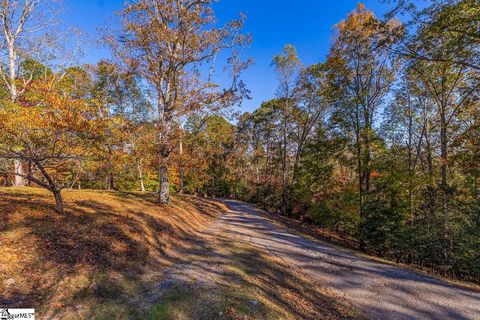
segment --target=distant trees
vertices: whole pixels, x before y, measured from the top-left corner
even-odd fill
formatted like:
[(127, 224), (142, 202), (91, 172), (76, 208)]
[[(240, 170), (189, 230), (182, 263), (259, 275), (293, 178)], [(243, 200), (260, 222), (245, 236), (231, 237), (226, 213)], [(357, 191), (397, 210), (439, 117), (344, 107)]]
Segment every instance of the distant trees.
[(148, 157), (148, 151), (145, 146), (146, 140), (154, 136), (147, 131), (152, 130), (153, 109), (145, 93), (145, 89), (140, 84), (140, 78), (127, 70), (121, 68), (118, 64), (103, 60), (92, 68), (92, 77), (91, 94), (108, 112), (107, 116), (110, 120), (103, 133), (101, 142), (97, 144), (98, 156), (103, 159), (103, 168), (106, 189), (117, 189), (116, 179), (120, 174), (120, 170), (125, 170), (122, 159), (128, 154), (133, 161), (138, 181), (137, 186), (140, 191), (145, 191), (145, 184), (143, 174), (143, 163)]
[(185, 179), (185, 191), (190, 193), (203, 195), (206, 194), (216, 197), (226, 197), (231, 195), (233, 183), (232, 170), (230, 159), (234, 154), (234, 149), (235, 127), (221, 116), (212, 116), (202, 120), (194, 116), (189, 118), (185, 126), (184, 139), (184, 151), (187, 156), (184, 161)]
[[(275, 56), (274, 61), (280, 84), (276, 99), (265, 102), (255, 112), (242, 114), (237, 124), (233, 148), (226, 148), (231, 159), (221, 168), (235, 178), (221, 187), (233, 196), (256, 202), (266, 207), (357, 238), (361, 247), (386, 257), (435, 269), (443, 273), (478, 279), (480, 272), (478, 265), (480, 241), (478, 230), (479, 128), (479, 72), (476, 66), (478, 42), (470, 31), (478, 19), (471, 14), (478, 8), (470, 1), (436, 1), (434, 6), (414, 12), (417, 21), (422, 21), (412, 34), (410, 28), (413, 24), (402, 25), (396, 20), (381, 21), (361, 5), (338, 25), (330, 53), (325, 63), (298, 69), (298, 58), (293, 47), (287, 46), (282, 54)], [(211, 158), (201, 156), (197, 161), (206, 161), (205, 165), (217, 163)], [(203, 190), (208, 194), (216, 194), (204, 184)], [(453, 29), (456, 24), (464, 26), (464, 31)]]

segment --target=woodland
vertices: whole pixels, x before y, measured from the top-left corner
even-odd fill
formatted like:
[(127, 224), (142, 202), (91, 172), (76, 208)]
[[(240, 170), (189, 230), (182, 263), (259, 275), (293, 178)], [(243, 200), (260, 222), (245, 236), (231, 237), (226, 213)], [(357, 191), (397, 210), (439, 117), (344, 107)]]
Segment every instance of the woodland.
[[(57, 30), (57, 2), (46, 0), (3, 0), (0, 5), (0, 185), (7, 187), (33, 187), (47, 189), (56, 201), (51, 214), (68, 215), (61, 192), (67, 189), (115, 190), (156, 193), (157, 203), (168, 206), (174, 193), (205, 197), (238, 199), (357, 241), (360, 249), (401, 263), (412, 264), (449, 276), (480, 281), (480, 4), (478, 0), (430, 0), (420, 7), (410, 0), (384, 1), (389, 13), (380, 17), (361, 4), (335, 25), (328, 58), (311, 65), (304, 65), (294, 46), (286, 44), (272, 59), (271, 67), (277, 76), (276, 98), (262, 103), (254, 112), (241, 112), (241, 102), (250, 97), (249, 85), (242, 80), (242, 72), (254, 63), (247, 51), (254, 36), (244, 30), (245, 15), (224, 24), (217, 23), (213, 0), (130, 0), (116, 15), (120, 24), (101, 30), (104, 45), (111, 51), (112, 58), (88, 66), (75, 63), (82, 38), (73, 31)], [(215, 83), (215, 73), (227, 74), (228, 83)]]

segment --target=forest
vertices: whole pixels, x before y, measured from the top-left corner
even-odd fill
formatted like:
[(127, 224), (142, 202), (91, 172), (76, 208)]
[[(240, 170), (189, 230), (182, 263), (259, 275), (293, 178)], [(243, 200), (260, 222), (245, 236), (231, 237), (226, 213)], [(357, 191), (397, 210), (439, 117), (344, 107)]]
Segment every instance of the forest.
[[(156, 193), (158, 203), (168, 205), (172, 194), (188, 194), (203, 197), (236, 199), (253, 203), (267, 210), (356, 240), (360, 249), (394, 261), (414, 265), (451, 277), (480, 281), (480, 4), (478, 0), (430, 0), (423, 7), (407, 0), (389, 1), (387, 15), (378, 16), (361, 4), (335, 25), (328, 55), (324, 60), (306, 66), (293, 45), (286, 44), (272, 59), (271, 66), (277, 76), (276, 98), (262, 103), (254, 112), (243, 112), (239, 106), (250, 97), (249, 87), (241, 75), (254, 63), (247, 51), (254, 36), (244, 30), (245, 14), (222, 25), (217, 22), (211, 0), (162, 1), (158, 0), (129, 1), (116, 16), (121, 23), (102, 31), (102, 42), (111, 52), (113, 58), (89, 65), (77, 64), (75, 57), (82, 40), (73, 31), (60, 31), (52, 21), (56, 19), (55, 2), (44, 0), (5, 0), (0, 6), (0, 100), (0, 186), (29, 186), (47, 189), (55, 200), (55, 212), (66, 215), (62, 193), (69, 189), (117, 190)], [(216, 73), (227, 75), (228, 82), (217, 82)]]

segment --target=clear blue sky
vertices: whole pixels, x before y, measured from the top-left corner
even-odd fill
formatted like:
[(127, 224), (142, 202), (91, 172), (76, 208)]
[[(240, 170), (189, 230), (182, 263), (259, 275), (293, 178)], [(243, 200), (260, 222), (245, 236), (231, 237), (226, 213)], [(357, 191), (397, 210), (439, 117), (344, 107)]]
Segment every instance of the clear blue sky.
[[(281, 51), (284, 45), (289, 43), (296, 46), (302, 62), (306, 65), (322, 61), (328, 52), (332, 37), (333, 26), (341, 20), (356, 7), (358, 1), (351, 0), (221, 0), (216, 5), (216, 14), (220, 22), (229, 20), (238, 17), (239, 12), (244, 12), (247, 16), (245, 31), (250, 32), (253, 38), (253, 43), (247, 55), (254, 58), (255, 64), (246, 71), (243, 78), (252, 93), (252, 99), (243, 103), (242, 110), (251, 111), (259, 107), (261, 102), (274, 97), (277, 84), (275, 75), (270, 64), (274, 54)], [(64, 0), (65, 13), (64, 22), (66, 26), (74, 26), (86, 33), (93, 39), (98, 38), (97, 27), (103, 27), (113, 21), (114, 12), (122, 8), (124, 0)], [(85, 49), (86, 55), (82, 62), (94, 63), (100, 59), (109, 57), (109, 52), (105, 49), (95, 48), (94, 44), (87, 44)], [(387, 10), (386, 5), (377, 0), (364, 0), (366, 7), (380, 16)]]

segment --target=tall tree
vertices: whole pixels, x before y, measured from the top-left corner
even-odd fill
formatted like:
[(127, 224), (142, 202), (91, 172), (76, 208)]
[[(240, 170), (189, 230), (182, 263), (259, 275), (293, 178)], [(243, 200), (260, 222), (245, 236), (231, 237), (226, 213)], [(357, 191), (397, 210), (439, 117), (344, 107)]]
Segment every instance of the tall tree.
[(383, 23), (360, 3), (356, 10), (348, 15), (347, 19), (337, 25), (337, 34), (328, 57), (329, 73), (332, 87), (336, 88), (335, 101), (337, 118), (351, 136), (353, 143), (352, 145), (357, 163), (360, 216), (363, 220), (365, 199), (371, 188), (371, 177), (372, 145), (376, 135), (374, 128), (375, 117), (382, 102), (395, 78), (395, 72), (397, 68), (391, 49), (392, 45), (398, 40), (401, 27), (398, 21), (394, 20)]
[(311, 133), (315, 130), (316, 126), (321, 125), (328, 111), (328, 99), (326, 99), (327, 91), (325, 68), (323, 64), (316, 64), (308, 67), (301, 71), (296, 85), (296, 89), (298, 100), (298, 104), (294, 111), (293, 121), (295, 124), (295, 144), (296, 144), (292, 176), (292, 186), (294, 186), (297, 178), (298, 168), (305, 145)]
[(274, 66), (277, 77), (279, 83), (277, 91), (277, 95), (281, 99), (281, 103), (283, 108), (282, 129), (282, 203), (281, 207), (282, 213), (287, 214), (287, 175), (288, 143), (288, 126), (294, 105), (294, 89), (297, 77), (300, 67), (300, 61), (294, 46), (290, 45), (286, 45), (282, 53), (275, 55), (272, 62)]
[(437, 122), (439, 130), (441, 173), (441, 179), (440, 184), (442, 189), (446, 190), (448, 183), (449, 150), (452, 137), (456, 135), (454, 131), (458, 131), (458, 124), (464, 111), (475, 104), (475, 95), (480, 87), (480, 71), (466, 62), (474, 60), (474, 50), (470, 42), (462, 41), (457, 32), (439, 32), (437, 24), (439, 20), (446, 19), (444, 10), (450, 12), (451, 7), (447, 7), (433, 15), (434, 22), (424, 25), (417, 30), (416, 36), (412, 37), (408, 43), (409, 48), (423, 56), (435, 57), (435, 59), (419, 59), (415, 56), (409, 58), (408, 66), (414, 74), (416, 81), (422, 83), (434, 103), (434, 112), (437, 116)]
[[(241, 33), (243, 19), (232, 21), (221, 27), (217, 27), (211, 0), (198, 1), (194, 0), (178, 1), (156, 0), (142, 0), (127, 4), (121, 14), (124, 30), (120, 37), (110, 42), (118, 55), (136, 72), (150, 84), (155, 96), (157, 108), (157, 134), (159, 170), (159, 185), (158, 202), (163, 203), (170, 203), (169, 189), (168, 160), (175, 146), (175, 118), (187, 114), (192, 110), (202, 108), (221, 108), (236, 102), (244, 85), (238, 80), (238, 75), (247, 65), (241, 62), (237, 49), (240, 49), (249, 43), (249, 37)], [(212, 77), (202, 77), (201, 64), (211, 61), (225, 48), (234, 53), (228, 61), (233, 79), (231, 88), (221, 89), (220, 85), (212, 82)]]
[[(49, 43), (48, 39), (43, 32), (53, 23), (54, 16), (51, 6), (52, 2), (48, 0), (3, 0), (0, 5), (0, 75), (9, 93), (10, 102), (15, 103), (20, 95), (24, 93), (34, 76), (32, 71), (24, 68), (22, 73), (19, 75), (20, 65), (25, 59), (33, 57), (40, 52), (41, 47)], [(23, 163), (18, 159), (14, 159), (14, 186), (21, 186), (25, 185)]]

